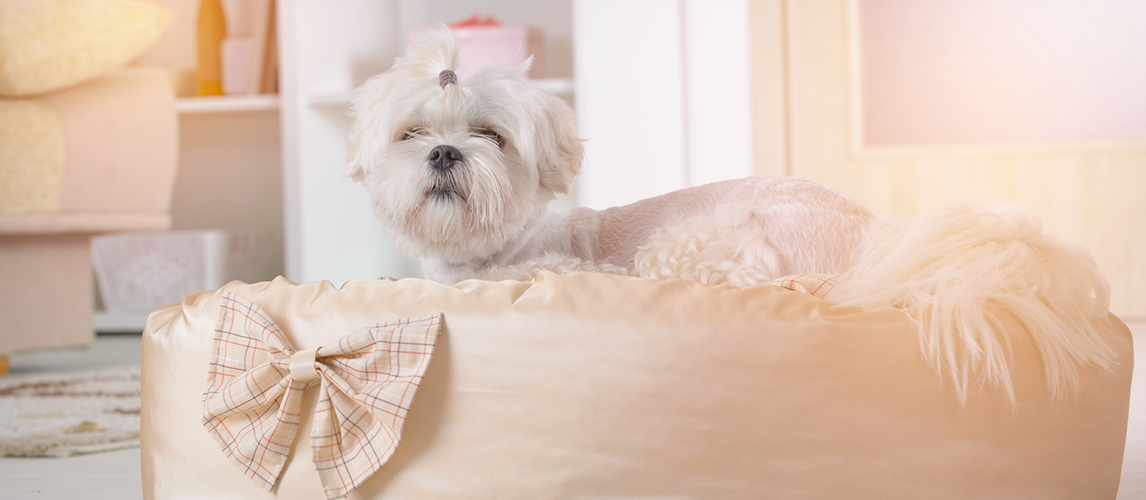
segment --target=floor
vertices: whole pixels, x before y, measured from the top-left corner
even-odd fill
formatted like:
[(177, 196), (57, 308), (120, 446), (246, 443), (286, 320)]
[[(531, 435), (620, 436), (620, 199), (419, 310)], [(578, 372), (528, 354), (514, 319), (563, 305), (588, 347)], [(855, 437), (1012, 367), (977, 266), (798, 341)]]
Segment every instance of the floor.
[[(0, 458), (0, 499), (113, 499), (130, 500), (143, 498), (139, 449), (130, 449), (112, 452), (78, 456), (60, 459), (50, 458)], [(11, 374), (28, 373), (69, 369), (81, 370), (141, 362), (141, 337), (137, 335), (100, 335), (90, 348), (38, 352), (14, 355), (11, 360)]]
[[(137, 449), (60, 459), (36, 459), (0, 458), (0, 499), (23, 499), (40, 498), (49, 499), (104, 498), (125, 500), (142, 499), (142, 481), (140, 475), (140, 457)], [(1126, 449), (1119, 500), (1146, 500), (1146, 360), (1146, 318), (1128, 322), (1135, 338), (1135, 357), (1139, 362), (1135, 369)], [(141, 359), (141, 338), (136, 335), (101, 336), (90, 348), (18, 355), (12, 357), (12, 373), (21, 373), (66, 369), (83, 369), (137, 362)]]

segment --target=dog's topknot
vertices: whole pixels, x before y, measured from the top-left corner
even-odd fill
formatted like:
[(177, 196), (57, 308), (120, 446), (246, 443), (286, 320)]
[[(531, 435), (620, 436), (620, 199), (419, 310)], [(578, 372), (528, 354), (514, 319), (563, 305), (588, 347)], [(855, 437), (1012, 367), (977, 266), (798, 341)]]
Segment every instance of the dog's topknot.
[[(406, 55), (397, 59), (394, 67), (410, 76), (418, 78), (434, 78), (436, 83), (442, 83), (441, 77), (443, 70), (453, 73), (458, 69), (459, 55), (459, 46), (449, 28), (445, 24), (432, 29), (428, 30), (414, 39), (408, 48)], [(457, 83), (456, 76), (452, 83)]]
[(439, 82), (440, 86), (444, 89), (448, 84), (457, 84), (458, 79), (456, 73), (449, 69), (445, 69), (447, 70), (442, 70), (439, 74)]

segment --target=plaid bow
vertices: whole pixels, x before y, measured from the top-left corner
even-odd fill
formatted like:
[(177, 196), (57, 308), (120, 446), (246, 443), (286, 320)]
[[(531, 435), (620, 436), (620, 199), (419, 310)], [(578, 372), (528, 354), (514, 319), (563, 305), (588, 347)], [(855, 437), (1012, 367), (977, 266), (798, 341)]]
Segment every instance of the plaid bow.
[(337, 345), (299, 351), (290, 346), (280, 328), (259, 308), (226, 291), (222, 299), (204, 401), (203, 424), (236, 466), (269, 491), (276, 483), (287, 458), (299, 423), (303, 392), (313, 381), (321, 381), (321, 394), (313, 420), (311, 443), (314, 462), (328, 499), (345, 496), (388, 461), (396, 449), (409, 405), (428, 365), (441, 324), (441, 314), (418, 320), (404, 320), (365, 328), (339, 340)]
[(774, 279), (768, 284), (779, 286), (789, 290), (801, 292), (821, 298), (826, 299), (837, 286), (837, 282), (838, 276), (826, 274), (808, 273), (793, 275)]

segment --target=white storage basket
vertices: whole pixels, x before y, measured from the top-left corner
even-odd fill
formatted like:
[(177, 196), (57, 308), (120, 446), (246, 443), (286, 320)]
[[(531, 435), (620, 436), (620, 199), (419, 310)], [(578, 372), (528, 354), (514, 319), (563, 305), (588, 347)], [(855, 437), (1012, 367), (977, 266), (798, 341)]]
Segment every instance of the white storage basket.
[(258, 238), (246, 236), (231, 236), (220, 230), (181, 231), (113, 234), (95, 237), (92, 241), (92, 260), (105, 310), (112, 313), (132, 313), (147, 312), (165, 304), (179, 301), (188, 294), (200, 290), (215, 290), (231, 279), (250, 279), (242, 269), (257, 260)]

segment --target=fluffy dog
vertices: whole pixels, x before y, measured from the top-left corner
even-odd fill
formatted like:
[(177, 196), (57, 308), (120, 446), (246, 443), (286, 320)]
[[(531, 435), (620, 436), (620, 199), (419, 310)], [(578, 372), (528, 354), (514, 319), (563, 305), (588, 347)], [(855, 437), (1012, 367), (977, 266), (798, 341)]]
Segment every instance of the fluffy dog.
[(448, 32), (438, 32), (418, 40), (392, 70), (368, 81), (358, 90), (348, 175), (364, 184), (373, 197), (375, 211), (398, 249), (420, 258), (425, 277), (449, 284), (471, 278), (531, 277), (536, 270), (593, 270), (660, 278), (689, 278), (712, 284), (752, 285), (797, 272), (839, 273), (845, 270), (873, 216), (860, 204), (819, 184), (795, 178), (759, 177), (702, 186), (598, 212), (584, 207), (556, 214), (546, 206), (558, 194), (568, 192), (581, 167), (583, 146), (576, 134), (574, 115), (566, 103), (520, 75), (525, 69), (486, 68), (460, 83), (456, 78), (457, 48)]
[(1038, 222), (1016, 206), (984, 208), (963, 204), (940, 207), (911, 222), (878, 221), (858, 202), (816, 183), (789, 177), (757, 177), (696, 187), (601, 211), (582, 208), (552, 213), (546, 203), (570, 189), (582, 163), (582, 143), (575, 133), (574, 116), (567, 104), (522, 76), (525, 69), (484, 68), (461, 82), (456, 75), (458, 46), (446, 29), (418, 38), (392, 69), (365, 82), (356, 93), (347, 175), (365, 186), (388, 235), (400, 250), (420, 258), (425, 276), (450, 285), (464, 279), (529, 278), (539, 270), (608, 272), (657, 279), (686, 278), (710, 284), (757, 285), (782, 276), (804, 273), (840, 274), (842, 287), (830, 298), (855, 307), (901, 307), (920, 324), (922, 351), (938, 370), (949, 372), (961, 396), (975, 382), (996, 384), (1014, 396), (995, 307), (1013, 314), (1031, 331), (1043, 354), (1050, 387), (1057, 392), (1075, 385), (1079, 365), (1093, 364), (1109, 368), (1113, 354), (1090, 322), (1107, 311), (1109, 289), (1087, 251), (1041, 234)]

